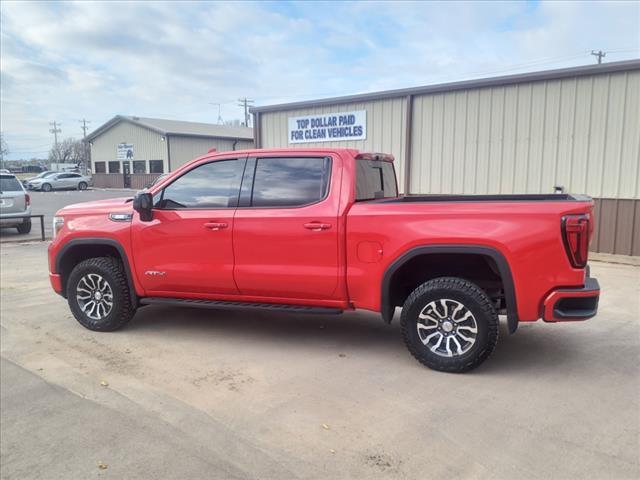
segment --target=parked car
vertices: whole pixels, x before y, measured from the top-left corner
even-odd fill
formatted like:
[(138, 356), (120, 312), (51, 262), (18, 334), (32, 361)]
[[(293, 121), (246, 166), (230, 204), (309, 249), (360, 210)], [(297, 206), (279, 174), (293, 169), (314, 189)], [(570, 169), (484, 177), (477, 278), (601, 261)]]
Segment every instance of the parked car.
[(9, 227), (15, 227), (22, 234), (28, 234), (31, 230), (31, 219), (22, 217), (31, 215), (30, 197), (25, 191), (23, 186), (14, 174), (10, 174), (0, 173), (0, 225), (2, 228)]
[(401, 330), (409, 352), (424, 365), (441, 371), (462, 372), (478, 366), (490, 356), (498, 339), (498, 314), (506, 315), (509, 332), (514, 334), (520, 322), (555, 322), (584, 320), (596, 315), (600, 290), (587, 265), (589, 239), (593, 230), (593, 200), (585, 196), (562, 194), (536, 195), (399, 195), (392, 156), (337, 149), (255, 150), (209, 154), (179, 168), (160, 183), (134, 197), (70, 205), (57, 212), (54, 221), (55, 237), (49, 247), (50, 280), (54, 290), (66, 298), (74, 317), (89, 330), (112, 331), (127, 325), (139, 306), (149, 304), (213, 308), (249, 308), (302, 313), (339, 313), (345, 310), (363, 309), (379, 312), (386, 323), (391, 322), (397, 307), (402, 307)]
[(69, 189), (86, 190), (91, 183), (91, 178), (80, 174), (81, 173), (65, 172), (60, 172), (49, 176), (30, 181), (27, 184), (27, 188), (31, 190), (40, 190), (46, 192), (58, 189)]
[(0, 169), (0, 174), (7, 174), (12, 173), (7, 169)]
[(57, 174), (59, 172), (49, 171), (44, 171), (33, 177), (29, 177), (23, 180), (22, 182), (25, 187), (27, 187), (28, 183), (32, 181), (38, 180), (44, 178)]

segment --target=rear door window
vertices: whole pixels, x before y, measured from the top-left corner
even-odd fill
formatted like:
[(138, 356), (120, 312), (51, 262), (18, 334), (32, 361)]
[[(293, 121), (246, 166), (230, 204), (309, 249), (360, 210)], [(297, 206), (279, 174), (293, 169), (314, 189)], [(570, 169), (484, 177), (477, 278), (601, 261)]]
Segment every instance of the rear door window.
[(251, 206), (256, 207), (294, 207), (307, 205), (318, 202), (327, 196), (331, 169), (331, 159), (327, 157), (307, 157), (297, 158), (293, 157), (277, 158), (259, 158), (256, 163)]

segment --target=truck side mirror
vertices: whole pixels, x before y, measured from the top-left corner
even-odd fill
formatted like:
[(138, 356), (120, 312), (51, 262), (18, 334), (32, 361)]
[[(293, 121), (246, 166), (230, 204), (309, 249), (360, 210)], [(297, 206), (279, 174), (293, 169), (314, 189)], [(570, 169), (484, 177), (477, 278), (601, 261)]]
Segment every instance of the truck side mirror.
[(147, 222), (153, 220), (153, 196), (149, 193), (144, 192), (140, 192), (135, 195), (133, 202), (133, 209), (139, 213), (141, 221)]

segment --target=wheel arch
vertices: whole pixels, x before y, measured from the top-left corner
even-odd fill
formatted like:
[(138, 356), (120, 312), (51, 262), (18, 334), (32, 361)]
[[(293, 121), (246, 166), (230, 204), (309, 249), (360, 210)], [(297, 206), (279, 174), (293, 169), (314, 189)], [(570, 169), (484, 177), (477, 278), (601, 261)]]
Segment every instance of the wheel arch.
[(106, 238), (83, 238), (71, 240), (64, 245), (57, 254), (55, 260), (55, 271), (61, 275), (62, 285), (62, 294), (66, 299), (66, 283), (70, 273), (78, 263), (89, 258), (94, 258), (104, 256), (111, 256), (119, 258), (123, 264), (133, 304), (137, 305), (138, 299), (128, 258), (123, 246), (117, 240)]
[(485, 258), (491, 260), (495, 265), (503, 286), (509, 331), (511, 334), (517, 330), (518, 322), (517, 303), (513, 278), (509, 264), (503, 254), (496, 248), (478, 245), (426, 245), (411, 248), (396, 259), (385, 271), (382, 282), (381, 301), (381, 313), (384, 321), (390, 323), (395, 310), (395, 306), (392, 297), (392, 292), (395, 274), (399, 272), (401, 268), (406, 266), (419, 257), (442, 255), (466, 255)]

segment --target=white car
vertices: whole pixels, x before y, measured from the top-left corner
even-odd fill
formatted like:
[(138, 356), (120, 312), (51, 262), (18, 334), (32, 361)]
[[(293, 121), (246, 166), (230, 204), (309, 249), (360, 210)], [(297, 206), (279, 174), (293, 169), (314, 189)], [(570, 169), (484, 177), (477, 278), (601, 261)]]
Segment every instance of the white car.
[(86, 190), (91, 184), (91, 178), (74, 172), (60, 172), (55, 174), (32, 180), (27, 183), (27, 188), (30, 190), (39, 190), (47, 192), (57, 189), (69, 189)]
[(31, 215), (30, 197), (25, 191), (19, 180), (12, 174), (0, 173), (0, 225), (2, 228), (7, 227), (15, 227), (22, 234), (28, 234), (31, 230), (31, 218), (22, 218)]

